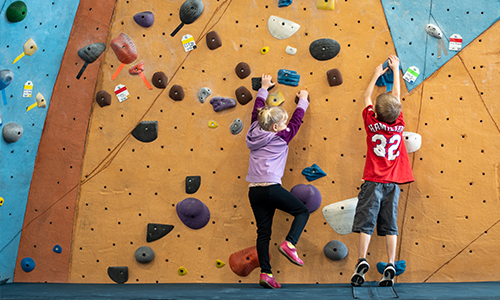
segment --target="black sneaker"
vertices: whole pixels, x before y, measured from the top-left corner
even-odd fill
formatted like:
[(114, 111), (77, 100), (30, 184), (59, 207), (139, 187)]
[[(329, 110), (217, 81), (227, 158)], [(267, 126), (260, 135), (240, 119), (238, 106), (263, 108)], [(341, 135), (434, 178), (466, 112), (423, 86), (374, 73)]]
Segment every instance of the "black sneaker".
[(396, 273), (395, 267), (392, 263), (388, 263), (384, 269), (383, 276), (378, 285), (384, 287), (393, 286), (394, 282), (394, 278)]
[(356, 265), (354, 274), (352, 275), (351, 280), (351, 285), (357, 287), (357, 286), (361, 286), (364, 282), (364, 277), (365, 273), (369, 270), (369, 265), (365, 258), (359, 259)]

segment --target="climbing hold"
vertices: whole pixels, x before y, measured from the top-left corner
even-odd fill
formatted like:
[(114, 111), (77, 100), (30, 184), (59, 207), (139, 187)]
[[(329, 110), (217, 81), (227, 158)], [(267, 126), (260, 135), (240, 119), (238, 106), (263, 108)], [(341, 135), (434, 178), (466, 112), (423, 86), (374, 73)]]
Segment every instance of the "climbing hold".
[(310, 167), (304, 168), (302, 172), (302, 173), (306, 178), (308, 181), (312, 181), (318, 179), (327, 175), (317, 164), (314, 164)]
[(291, 55), (295, 55), (297, 51), (297, 49), (290, 46), (287, 46), (285, 50), (285, 52)]
[(27, 14), (27, 8), (26, 4), (22, 1), (16, 1), (12, 3), (11, 3), (7, 9), (6, 13), (7, 17), (8, 20), (13, 23), (23, 21)]
[(325, 206), (322, 210), (324, 217), (333, 230), (342, 235), (351, 233), (353, 224), (356, 207), (358, 202), (358, 197), (353, 198), (338, 202)]
[(148, 143), (153, 141), (157, 139), (158, 135), (158, 122), (156, 121), (142, 121), (137, 125), (131, 133), (136, 139), (142, 142)]
[(300, 25), (291, 21), (275, 16), (271, 15), (268, 20), (268, 28), (271, 35), (277, 39), (286, 39), (290, 37), (300, 29)]
[(201, 103), (204, 103), (207, 97), (211, 95), (211, 91), (208, 87), (204, 87), (200, 89), (198, 93), (198, 97)]
[(4, 127), (2, 131), (2, 133), (4, 140), (8, 143), (12, 143), (16, 142), (22, 137), (23, 133), (23, 127), (20, 125), (14, 122), (8, 122)]
[(245, 62), (241, 62), (236, 66), (235, 71), (237, 76), (241, 79), (243, 79), (249, 76), (251, 72), (250, 66), (246, 63)]
[(323, 251), (325, 256), (330, 259), (335, 260), (340, 260), (344, 258), (348, 254), (348, 250), (344, 243), (341, 242), (337, 240), (332, 240), (325, 245)]
[(23, 48), (23, 53), (22, 53), (18, 56), (16, 58), (13, 62), (12, 64), (16, 63), (19, 60), (26, 55), (30, 56), (34, 54), (36, 52), (37, 48), (37, 46), (33, 39), (30, 38), (24, 45)]
[(182, 87), (179, 85), (173, 85), (170, 90), (169, 93), (170, 98), (176, 101), (180, 101), (183, 100), (184, 96), (184, 92)]
[(407, 153), (412, 153), (420, 149), (422, 141), (422, 139), (421, 135), (417, 133), (409, 132), (404, 131), (402, 135), (403, 135), (405, 147), (406, 147)]
[(202, 0), (186, 0), (181, 6), (179, 12), (179, 16), (182, 23), (170, 34), (173, 38), (181, 28), (186, 24), (190, 24), (197, 20), (202, 13), (204, 9), (204, 5)]
[[(260, 77), (254, 77), (251, 79), (252, 83), (252, 89), (256, 91), (258, 91), (262, 86), (262, 78)], [(273, 89), (275, 85), (274, 85), (267, 89), (269, 91)], [(271, 82), (272, 84), (272, 81)]]
[(250, 247), (231, 254), (229, 258), (229, 262), (231, 270), (236, 274), (240, 276), (246, 276), (250, 274), (254, 269), (260, 266), (258, 258), (256, 246)]
[(309, 50), (311, 55), (316, 59), (322, 61), (328, 60), (333, 58), (339, 54), (340, 50), (340, 45), (336, 40), (326, 38), (322, 38), (314, 41), (310, 45)]
[(385, 69), (387, 68), (387, 71), (378, 78), (375, 84), (378, 86), (386, 86), (386, 92), (392, 91), (394, 79), (394, 74), (392, 70), (389, 66), (389, 60), (387, 60), (383, 63), (382, 68)]
[(236, 100), (235, 100), (231, 98), (217, 97), (213, 97), (210, 101), (210, 103), (213, 107), (214, 111), (218, 112), (219, 111), (226, 109), (231, 108), (236, 106)]
[(1, 207), (4, 203), (4, 198), (0, 197), (0, 205)]
[(187, 34), (182, 37), (181, 41), (183, 45), (185, 52), (188, 52), (193, 50), (197, 48), (196, 43), (192, 35), (188, 34)]
[(230, 127), (230, 130), (233, 135), (235, 135), (242, 131), (243, 127), (243, 122), (239, 119), (235, 119)]
[(125, 34), (121, 33), (120, 35), (112, 40), (110, 44), (117, 57), (121, 64), (112, 76), (111, 79), (114, 80), (118, 75), (126, 64), (130, 64), (137, 59), (137, 51), (135, 46), (131, 39)]
[(6, 105), (7, 105), (7, 97), (5, 93), (5, 88), (10, 85), (14, 77), (14, 76), (13, 72), (7, 69), (5, 69), (0, 71), (0, 89), (2, 92), (3, 104)]
[(187, 176), (185, 182), (186, 193), (189, 194), (193, 194), (197, 192), (201, 184), (201, 176)]
[(145, 246), (141, 246), (143, 247), (140, 247), (136, 250), (135, 255), (136, 260), (141, 263), (148, 263), (152, 261), (154, 259), (155, 255), (154, 251), (149, 247)]
[(80, 70), (76, 78), (79, 79), (85, 70), (88, 65), (88, 64), (92, 63), (97, 60), (99, 56), (103, 53), (106, 47), (107, 46), (103, 43), (95, 43), (88, 45), (80, 49), (78, 52), (79, 57), (83, 59), (85, 63)]
[(207, 206), (201, 201), (195, 198), (186, 198), (178, 203), (176, 206), (176, 210), (179, 217), (183, 223), (187, 226), (192, 229), (199, 229), (205, 226), (209, 222), (210, 218), (210, 212)]
[(218, 259), (216, 261), (216, 267), (218, 268), (222, 268), (224, 265), (225, 267), (225, 263)]
[(143, 73), (145, 66), (144, 62), (142, 62), (134, 66), (129, 69), (129, 73), (132, 75), (139, 75), (149, 90), (153, 90), (151, 86), (145, 77)]
[(317, 9), (328, 10), (334, 10), (335, 4), (335, 0), (318, 0), (316, 5), (317, 7)]
[[(395, 264), (396, 276), (402, 275), (401, 274), (405, 271), (406, 267), (406, 263), (405, 260), (398, 260), (400, 261), (395, 261), (394, 266)], [(382, 262), (378, 262), (377, 265), (377, 269), (380, 274), (383, 274), (385, 268), (387, 264), (388, 263)]]
[(139, 13), (135, 14), (133, 18), (136, 23), (141, 26), (147, 28), (152, 26), (154, 22), (154, 14), (150, 11), (146, 11)]
[(300, 75), (295, 71), (283, 69), (278, 70), (278, 83), (291, 86), (298, 86), (300, 79)]
[[(294, 101), (295, 101), (296, 104), (298, 104), (299, 100), (300, 100), (298, 96), (296, 96)], [(310, 101), (310, 97), (308, 93), (307, 100), (309, 103)], [(311, 179), (310, 181), (312, 181)]]
[(214, 121), (209, 121), (208, 123), (208, 127), (213, 129), (218, 127), (219, 125)]
[(270, 94), (266, 100), (266, 105), (278, 106), (282, 104), (285, 100), (284, 97), (280, 91), (277, 91), (277, 92)]
[(111, 104), (111, 95), (105, 91), (103, 89), (96, 94), (95, 99), (96, 101), (99, 105), (101, 107), (107, 106)]
[(183, 267), (180, 267), (178, 270), (178, 275), (183, 276), (187, 274), (187, 270)]
[(36, 265), (34, 260), (30, 257), (24, 257), (21, 262), (21, 266), (22, 270), (26, 272), (32, 272)]
[(168, 79), (166, 75), (162, 72), (161, 71), (153, 74), (152, 81), (153, 85), (158, 88), (161, 89), (165, 89), (168, 83)]
[(293, 0), (279, 0), (278, 5), (278, 7), (286, 7), (292, 4)]
[(448, 54), (447, 48), (444, 43), (443, 38), (443, 34), (439, 27), (433, 24), (428, 24), (426, 27), (426, 32), (433, 37), (437, 38), (437, 59), (441, 58), (441, 53), (442, 51), (446, 57)]
[(242, 86), (235, 91), (235, 92), (237, 100), (241, 105), (245, 105), (253, 99), (253, 97), (249, 90), (246, 87)]
[(53, 248), (53, 252), (58, 253), (58, 254), (62, 253), (62, 247), (60, 245), (56, 244)]
[(335, 68), (328, 71), (327, 72), (327, 79), (330, 86), (330, 87), (339, 85), (343, 83), (342, 75), (338, 69)]
[(210, 50), (214, 50), (222, 46), (222, 42), (220, 37), (216, 31), (212, 31), (208, 33), (207, 32), (206, 39), (207, 46)]
[(45, 108), (46, 106), (46, 102), (44, 96), (40, 93), (39, 92), (36, 96), (37, 106), (40, 108)]
[(263, 55), (268, 53), (269, 51), (269, 47), (267, 46), (262, 48), (261, 47), (260, 53)]
[(309, 209), (310, 213), (314, 212), (320, 207), (322, 198), (321, 194), (316, 187), (312, 185), (298, 184), (289, 191), (302, 202)]
[(149, 223), (147, 226), (147, 239), (146, 237), (147, 242), (152, 242), (157, 240), (163, 237), (173, 230), (174, 226), (173, 225), (163, 224), (153, 223)]
[(108, 276), (115, 282), (120, 284), (128, 281), (128, 267), (124, 266), (119, 266), (115, 267), (108, 267)]

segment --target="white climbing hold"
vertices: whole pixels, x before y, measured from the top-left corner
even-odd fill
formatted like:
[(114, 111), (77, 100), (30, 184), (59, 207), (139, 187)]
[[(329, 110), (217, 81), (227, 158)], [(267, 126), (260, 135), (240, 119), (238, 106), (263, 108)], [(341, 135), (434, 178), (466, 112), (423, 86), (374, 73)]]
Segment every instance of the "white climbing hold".
[(295, 55), (297, 51), (297, 49), (290, 46), (287, 46), (285, 50), (285, 52), (291, 55)]
[(325, 219), (332, 228), (335, 231), (339, 234), (343, 235), (351, 233), (357, 204), (358, 202), (358, 197), (353, 198), (331, 204), (324, 207), (322, 211)]
[(280, 40), (289, 38), (300, 29), (300, 25), (294, 22), (275, 16), (271, 15), (268, 20), (268, 28), (272, 36)]
[(421, 135), (417, 133), (404, 131), (402, 134), (407, 152), (408, 153), (412, 153), (420, 149), (422, 141), (422, 139)]

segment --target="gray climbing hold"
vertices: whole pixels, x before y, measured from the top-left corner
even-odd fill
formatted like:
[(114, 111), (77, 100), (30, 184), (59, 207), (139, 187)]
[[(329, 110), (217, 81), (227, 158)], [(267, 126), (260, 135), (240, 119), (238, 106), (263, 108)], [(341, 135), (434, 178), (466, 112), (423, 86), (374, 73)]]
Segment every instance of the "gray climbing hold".
[(323, 250), (326, 257), (333, 260), (340, 260), (344, 258), (348, 254), (348, 250), (344, 243), (341, 242), (337, 240), (332, 240), (325, 245)]
[(207, 32), (206, 39), (207, 46), (210, 50), (214, 50), (222, 46), (222, 42), (220, 37), (217, 33), (216, 31), (212, 31), (208, 33)]
[(85, 64), (83, 65), (76, 78), (79, 79), (85, 70), (88, 65), (98, 59), (98, 58), (104, 51), (106, 47), (106, 44), (102, 43), (94, 43), (86, 46), (82, 48), (78, 51), (78, 55), (85, 61)]
[(161, 238), (166, 235), (173, 230), (174, 226), (173, 225), (165, 224), (149, 223), (147, 226), (147, 242), (152, 242)]
[(176, 35), (178, 31), (182, 28), (184, 24), (190, 24), (197, 20), (204, 10), (204, 4), (202, 0), (186, 0), (181, 6), (179, 12), (179, 16), (182, 23), (171, 33), (172, 37)]
[(243, 127), (243, 122), (239, 119), (235, 119), (230, 127), (230, 130), (233, 135), (237, 134), (242, 131)]
[(193, 194), (197, 192), (201, 184), (201, 176), (187, 176), (186, 179), (185, 183), (186, 191), (187, 194)]
[(103, 90), (102, 90), (97, 93), (95, 98), (100, 107), (109, 106), (111, 103), (111, 95), (105, 91)]
[(115, 282), (121, 284), (119, 283), (124, 283), (128, 281), (128, 267), (124, 266), (119, 266), (115, 267), (108, 267), (108, 276)]
[(340, 45), (336, 40), (326, 38), (322, 38), (314, 41), (310, 44), (309, 50), (311, 55), (316, 59), (322, 61), (328, 60), (334, 58), (340, 51)]
[(23, 131), (23, 127), (20, 125), (14, 122), (8, 122), (4, 127), (2, 131), (3, 136), (4, 140), (8, 143), (12, 143), (16, 142), (22, 137)]
[(152, 261), (154, 259), (155, 255), (154, 251), (149, 247), (145, 246), (141, 246), (143, 247), (140, 247), (136, 250), (135, 255), (136, 260), (141, 263), (148, 263)]
[(208, 87), (204, 87), (200, 89), (198, 93), (198, 97), (201, 103), (204, 103), (207, 97), (211, 95), (211, 91)]
[(226, 109), (231, 108), (236, 106), (236, 100), (230, 98), (218, 97), (213, 97), (210, 101), (210, 103), (213, 107), (214, 111), (218, 112), (219, 111)]
[(158, 122), (156, 121), (141, 121), (132, 132), (132, 135), (138, 140), (142, 142), (148, 143), (153, 141), (157, 139), (158, 133)]
[(327, 72), (327, 79), (330, 86), (335, 86), (339, 85), (343, 83), (343, 80), (342, 75), (338, 69), (335, 68), (328, 71)]
[(249, 90), (246, 87), (242, 86), (235, 91), (235, 92), (237, 100), (241, 105), (245, 105), (253, 99), (253, 97)]

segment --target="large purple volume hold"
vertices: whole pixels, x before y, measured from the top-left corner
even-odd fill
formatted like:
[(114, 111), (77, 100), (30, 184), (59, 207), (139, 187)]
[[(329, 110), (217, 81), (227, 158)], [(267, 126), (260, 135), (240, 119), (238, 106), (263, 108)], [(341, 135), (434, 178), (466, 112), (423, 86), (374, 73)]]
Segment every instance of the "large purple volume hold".
[(139, 25), (147, 28), (153, 25), (154, 21), (154, 14), (150, 11), (146, 11), (139, 13), (135, 14), (133, 18), (136, 22)]
[(176, 210), (178, 215), (182, 222), (187, 226), (192, 229), (198, 229), (202, 228), (209, 222), (210, 218), (210, 212), (208, 208), (204, 203), (199, 200), (195, 198), (187, 198), (177, 203)]
[(289, 191), (302, 202), (308, 208), (311, 213), (315, 211), (320, 207), (322, 199), (321, 193), (319, 191), (316, 187), (312, 185), (298, 184)]

